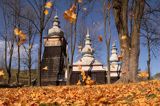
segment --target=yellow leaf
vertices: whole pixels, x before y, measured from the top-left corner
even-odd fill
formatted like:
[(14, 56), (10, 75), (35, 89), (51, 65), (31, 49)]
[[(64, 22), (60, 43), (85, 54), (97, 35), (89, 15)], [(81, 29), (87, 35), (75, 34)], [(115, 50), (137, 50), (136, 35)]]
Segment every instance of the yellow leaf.
[(123, 40), (127, 39), (127, 36), (126, 35), (122, 35), (121, 39)]
[(51, 8), (52, 6), (52, 2), (50, 1), (48, 2), (46, 2), (45, 7), (46, 8)]
[(80, 79), (79, 81), (78, 79), (77, 85), (81, 85)]
[(0, 76), (4, 76), (4, 71), (2, 69), (0, 72)]
[(26, 40), (26, 34), (24, 34), (21, 30), (19, 34), (20, 35), (18, 35), (20, 39), (20, 42), (19, 40), (18, 44), (20, 47)]
[(91, 77), (89, 76), (88, 75), (87, 80), (91, 80)]
[(14, 34), (18, 36), (23, 32), (19, 29), (17, 28), (16, 28), (14, 30)]
[(83, 81), (85, 81), (87, 77), (84, 75), (82, 77)]
[(147, 71), (142, 71), (144, 72), (139, 72), (138, 76), (143, 78), (147, 78), (149, 75)]
[(17, 28), (14, 29), (14, 34), (17, 35), (19, 35), (19, 31), (21, 31)]
[(49, 13), (48, 9), (47, 11), (46, 9), (44, 12), (45, 15), (48, 15)]
[(48, 71), (48, 66), (45, 66), (43, 69), (43, 71)]

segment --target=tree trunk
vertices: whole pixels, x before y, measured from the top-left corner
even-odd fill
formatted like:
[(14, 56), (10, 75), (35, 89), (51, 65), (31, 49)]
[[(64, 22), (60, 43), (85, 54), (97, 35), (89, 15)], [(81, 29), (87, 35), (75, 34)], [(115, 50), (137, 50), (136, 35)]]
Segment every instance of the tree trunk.
[(9, 61), (9, 65), (7, 69), (8, 77), (8, 84), (10, 84), (11, 80), (11, 72), (12, 60), (13, 53), (14, 47), (14, 39), (13, 37), (13, 41), (11, 45), (10, 54)]
[[(18, 67), (16, 75), (17, 82), (16, 80), (17, 84), (19, 84), (19, 79), (20, 67), (20, 46), (18, 44)], [(19, 43), (19, 39), (18, 37), (18, 41)]]
[[(108, 68), (107, 79), (109, 85), (111, 83), (110, 72), (110, 51), (111, 37), (111, 32), (110, 19), (110, 10), (109, 8), (107, 14), (108, 12), (108, 28), (109, 36), (107, 40), (106, 38), (107, 43), (106, 41), (107, 51), (107, 60), (108, 66), (107, 64)], [(106, 36), (107, 36), (107, 35), (106, 34)]]
[(136, 0), (135, 2), (134, 13), (134, 18), (133, 27), (132, 34), (131, 45), (130, 60), (130, 79), (132, 82), (136, 82), (137, 78), (136, 80), (138, 69), (139, 60), (140, 46), (140, 32), (141, 20), (143, 15), (144, 5), (144, 0), (138, 1), (140, 0)]
[(152, 79), (151, 78), (150, 65), (151, 60), (151, 56), (150, 52), (151, 52), (150, 44), (150, 40), (151, 39), (147, 38), (147, 44), (148, 56), (147, 65), (148, 69), (148, 73), (149, 77), (148, 75), (148, 80)]
[(104, 34), (106, 47), (106, 51), (107, 55), (106, 59), (107, 65), (108, 66), (107, 69), (107, 83), (110, 84), (111, 83), (110, 79), (111, 81), (110, 76), (110, 57), (109, 59), (110, 55), (110, 43), (111, 37), (110, 35), (108, 39), (107, 36), (107, 14), (108, 16), (108, 24), (109, 22), (108, 28), (109, 34), (111, 34), (110, 31), (110, 10), (107, 10), (107, 5), (106, 0), (104, 0), (103, 3), (103, 14), (104, 28)]
[[(75, 48), (76, 48), (77, 36), (77, 22), (80, 9), (79, 10), (79, 5), (77, 2), (77, 8), (76, 12), (77, 16), (74, 26), (74, 38), (73, 45), (71, 51), (71, 62), (69, 68), (68, 66), (69, 70), (69, 74), (68, 77), (69, 75), (68, 79), (68, 81), (69, 79), (68, 84), (70, 84), (70, 81), (72, 70), (74, 58)], [(72, 27), (71, 26), (71, 28), (72, 28)], [(72, 29), (71, 30), (72, 32)], [(71, 32), (71, 34), (72, 34), (72, 33)]]
[[(38, 56), (38, 86), (41, 86), (41, 64), (42, 58), (41, 60), (42, 50), (42, 43), (43, 37), (44, 25), (45, 17), (44, 13), (43, 13), (45, 9), (43, 5), (40, 10), (41, 10), (40, 13), (40, 28), (39, 35), (40, 39), (39, 37), (39, 43)], [(43, 0), (43, 4), (47, 3), (46, 2), (46, 0)]]
[(129, 52), (130, 48), (130, 37), (128, 35), (128, 13), (127, 15), (128, 11), (128, 0), (119, 1), (117, 0), (113, 0), (113, 4), (114, 12), (115, 21), (117, 29), (120, 42), (121, 54), (121, 55), (123, 59), (122, 60), (122, 64), (123, 62), (122, 66), (121, 71), (122, 69), (120, 80), (117, 82), (129, 82), (129, 66), (130, 50)]
[(31, 87), (31, 48), (29, 48), (28, 59), (28, 67), (29, 71), (28, 69), (29, 74), (28, 72), (29, 78), (29, 84)]
[(66, 59), (67, 57), (66, 61), (67, 71), (67, 78), (66, 81), (67, 79), (66, 85), (70, 85), (70, 70), (69, 57), (68, 51), (68, 47), (67, 45), (66, 54)]
[(42, 32), (44, 31), (41, 31), (40, 34), (39, 43), (38, 56), (38, 86), (41, 86), (41, 61), (42, 47)]
[(107, 69), (108, 67), (107, 74), (107, 83), (110, 84), (111, 83), (110, 72), (110, 57), (109, 59), (110, 55), (110, 42), (111, 41), (107, 42), (106, 47), (107, 45), (107, 67), (108, 65)]
[(113, 0), (113, 4), (115, 20), (116, 26), (118, 31), (119, 39), (120, 39), (121, 53), (123, 58), (122, 63), (122, 71), (120, 80), (117, 82), (135, 82), (136, 80), (136, 76), (138, 68), (138, 63), (140, 47), (140, 25), (141, 19), (143, 15), (144, 5), (144, 0), (135, 0), (134, 3), (135, 1), (133, 16), (134, 16), (133, 23), (133, 29), (129, 38), (128, 33), (128, 0), (122, 0), (124, 1), (117, 0)]
[(10, 84), (11, 74), (10, 70), (7, 63), (7, 56), (8, 58), (7, 53), (7, 36), (5, 39), (5, 67), (7, 72), (8, 78), (8, 84)]

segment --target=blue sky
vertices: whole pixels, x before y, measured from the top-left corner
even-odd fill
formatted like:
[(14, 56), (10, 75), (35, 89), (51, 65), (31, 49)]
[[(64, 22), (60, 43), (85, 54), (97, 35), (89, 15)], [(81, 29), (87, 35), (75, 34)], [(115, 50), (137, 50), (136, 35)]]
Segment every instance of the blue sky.
[[(93, 12), (89, 15), (87, 17), (87, 22), (86, 20), (87, 24), (86, 22), (87, 27), (90, 27), (93, 21), (96, 22), (100, 23), (100, 26), (97, 27), (99, 27), (98, 32), (97, 30), (98, 35), (103, 35), (103, 29), (104, 31), (103, 24), (103, 17), (101, 11), (101, 5), (100, 3), (96, 3), (95, 7), (93, 8)], [(140, 47), (139, 65), (139, 69), (144, 70), (148, 69), (147, 68), (147, 57), (148, 53), (147, 52), (147, 48), (142, 45)], [(151, 71), (152, 75), (156, 74), (156, 73), (160, 72), (160, 68), (159, 70), (160, 64), (160, 56), (159, 58), (158, 54), (156, 58), (152, 56), (151, 65)], [(119, 47), (118, 37), (117, 30), (115, 26), (113, 14), (111, 17), (111, 27), (112, 37), (112, 41), (116, 40), (117, 42), (117, 46)], [(104, 46), (105, 46), (104, 42), (99, 45), (102, 49), (103, 48), (100, 53), (99, 51), (100, 58), (99, 58), (102, 63), (106, 64), (106, 58), (105, 60), (106, 55), (106, 51)], [(60, 3), (58, 7), (60, 7), (62, 11), (61, 10), (60, 12), (58, 8), (58, 14), (62, 23), (61, 25), (63, 26), (63, 22), (64, 20), (63, 15), (63, 11), (67, 9), (64, 5), (64, 7), (60, 6), (63, 4), (65, 4), (65, 1), (61, 1), (61, 4)], [(153, 7), (154, 6), (156, 5), (156, 1), (152, 0), (150, 1), (149, 1)], [(144, 39), (141, 38), (141, 43)], [(92, 31), (91, 29), (90, 31)]]
[[(104, 31), (103, 24), (103, 20), (101, 8), (102, 7), (100, 3), (96, 3), (94, 9), (93, 7), (93, 11), (87, 16), (86, 21), (86, 26), (90, 28), (92, 26), (93, 22), (98, 23), (97, 30), (96, 30), (97, 32), (95, 36), (94, 33), (93, 34), (91, 28), (90, 30), (91, 36), (93, 36), (94, 35), (93, 40), (96, 35), (98, 39), (98, 35), (103, 35), (103, 29)], [(63, 13), (67, 8), (68, 10), (69, 6), (66, 2), (68, 0), (59, 0), (57, 1), (59, 2), (55, 3), (55, 7), (57, 11), (57, 13), (60, 19), (61, 23), (62, 30), (64, 30), (64, 26), (65, 21), (63, 17)], [(147, 64), (146, 66), (147, 60), (147, 51), (146, 47), (145, 47), (141, 45), (140, 48), (141, 48), (139, 60), (139, 67), (142, 71), (143, 70), (147, 69)], [(106, 58), (105, 60), (106, 54), (105, 45), (103, 41), (102, 43), (98, 43), (97, 46), (98, 48), (99, 46), (100, 50), (98, 53), (98, 59), (104, 64), (106, 64)], [(153, 75), (160, 71), (159, 66), (160, 68), (160, 58), (158, 55), (157, 58), (152, 57), (151, 66), (152, 75)], [(111, 17), (111, 27), (112, 37), (112, 41), (116, 40), (117, 42), (117, 47), (119, 47), (118, 37), (117, 32), (117, 30), (115, 26), (113, 14)], [(0, 23), (3, 23), (2, 15), (1, 14), (2, 12), (0, 11)], [(49, 28), (53, 27), (52, 26), (52, 20), (49, 24)], [(3, 29), (3, 24), (1, 24), (0, 29), (1, 32)], [(75, 56), (76, 58), (77, 56), (77, 50)], [(0, 49), (2, 48), (2, 45), (0, 45), (1, 46)], [(78, 46), (77, 44), (76, 48)], [(34, 55), (37, 56), (37, 54)], [(77, 60), (77, 58), (74, 59)], [(88, 7), (87, 5), (86, 8)], [(85, 28), (84, 30), (86, 30)], [(142, 38), (141, 40), (143, 40)]]

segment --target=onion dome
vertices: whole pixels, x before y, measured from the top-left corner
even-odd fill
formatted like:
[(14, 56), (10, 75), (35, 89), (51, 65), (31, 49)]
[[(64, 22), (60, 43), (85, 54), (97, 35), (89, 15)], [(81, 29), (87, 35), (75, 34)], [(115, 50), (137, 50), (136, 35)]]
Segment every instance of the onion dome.
[(82, 53), (83, 57), (93, 57), (94, 50), (93, 49), (91, 46), (92, 44), (91, 43), (91, 39), (89, 34), (89, 30), (87, 30), (87, 33), (85, 41), (85, 45), (83, 49), (82, 48)]
[(117, 43), (113, 42), (111, 52), (110, 61), (113, 62), (117, 62), (118, 60), (117, 49), (116, 44)]
[(64, 32), (61, 30), (60, 26), (60, 22), (58, 16), (57, 15), (54, 17), (53, 26), (50, 30), (49, 28), (48, 35), (49, 36), (59, 36), (63, 37), (64, 36)]

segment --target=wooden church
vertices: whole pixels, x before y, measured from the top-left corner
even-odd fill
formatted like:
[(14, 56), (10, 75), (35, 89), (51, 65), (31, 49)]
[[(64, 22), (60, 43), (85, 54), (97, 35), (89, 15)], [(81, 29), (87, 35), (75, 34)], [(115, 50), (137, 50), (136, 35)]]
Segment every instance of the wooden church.
[(82, 66), (82, 70), (84, 71), (86, 75), (88, 75), (93, 79), (91, 80), (95, 80), (97, 84), (105, 84), (106, 82), (106, 70), (103, 66), (103, 64), (98, 61), (94, 56), (94, 49), (92, 47), (91, 39), (89, 34), (89, 30), (87, 30), (86, 38), (85, 39), (85, 43), (84, 47), (81, 52), (82, 56), (77, 62), (73, 63), (73, 69), (71, 75), (71, 84), (76, 84), (79, 80), (83, 79), (81, 77), (81, 73), (79, 69), (79, 66)]
[(64, 34), (60, 27), (60, 23), (57, 15), (56, 17), (55, 15), (53, 23), (53, 27), (48, 31), (48, 36), (46, 37), (44, 37), (44, 51), (42, 59), (42, 63), (41, 78), (42, 85), (58, 85), (65, 84), (65, 80), (64, 79), (65, 73), (64, 69), (66, 58), (66, 47), (67, 43), (64, 37)]
[[(64, 34), (60, 27), (60, 24), (58, 16), (55, 16), (54, 19), (52, 28), (48, 30), (48, 36), (46, 37), (44, 37), (44, 51), (42, 59), (41, 78), (41, 82), (43, 86), (48, 85), (65, 85), (68, 78), (67, 77), (66, 64), (67, 59), (66, 56), (66, 49), (67, 43), (64, 37)], [(82, 54), (82, 56), (77, 62), (73, 63), (72, 70), (70, 78), (71, 78), (70, 81), (71, 84), (76, 84), (79, 80), (83, 79), (81, 77), (80, 71), (77, 67), (81, 65), (83, 70), (85, 71), (86, 75), (88, 75), (98, 84), (105, 84), (106, 82), (107, 71), (107, 67), (105, 66), (94, 57), (94, 50), (92, 47), (92, 45), (90, 35), (88, 30), (86, 36), (85, 40), (85, 44), (81, 52)], [(113, 80), (112, 82), (116, 81), (119, 78), (120, 74), (120, 66), (117, 53), (117, 49), (115, 43), (113, 43), (112, 47), (110, 60), (111, 62), (111, 79)]]

